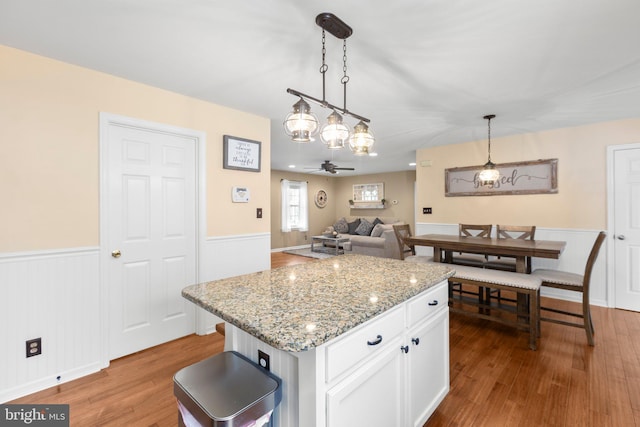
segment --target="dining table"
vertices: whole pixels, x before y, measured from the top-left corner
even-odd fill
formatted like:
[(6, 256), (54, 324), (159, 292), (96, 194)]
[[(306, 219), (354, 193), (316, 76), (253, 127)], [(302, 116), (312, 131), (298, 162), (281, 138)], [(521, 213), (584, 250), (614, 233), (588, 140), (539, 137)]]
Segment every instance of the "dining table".
[[(562, 241), (495, 238), (464, 236), (445, 234), (426, 234), (407, 237), (403, 240), (408, 245), (433, 247), (434, 254), (433, 258), (434, 262), (442, 262), (451, 263), (453, 252), (472, 253), (493, 256), (513, 257), (516, 261), (516, 273), (530, 273), (530, 266), (527, 262), (528, 258), (536, 257), (541, 258), (558, 259), (566, 246), (566, 242)], [(527, 305), (523, 294), (517, 293), (517, 304), (521, 309)], [(478, 294), (483, 301), (490, 299), (490, 295), (483, 299), (482, 291)], [(520, 315), (519, 320), (524, 320)]]
[(405, 243), (409, 245), (434, 247), (434, 262), (451, 262), (453, 252), (471, 253), (516, 258), (516, 272), (527, 273), (527, 258), (539, 257), (538, 258), (558, 259), (565, 248), (566, 242), (562, 241), (548, 240), (506, 239), (464, 236), (445, 234), (425, 234), (405, 238)]

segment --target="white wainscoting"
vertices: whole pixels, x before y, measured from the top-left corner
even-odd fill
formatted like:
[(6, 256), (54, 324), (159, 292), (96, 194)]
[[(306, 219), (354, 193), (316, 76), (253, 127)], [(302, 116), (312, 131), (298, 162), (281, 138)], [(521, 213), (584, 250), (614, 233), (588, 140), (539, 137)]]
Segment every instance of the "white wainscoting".
[[(100, 318), (100, 248), (95, 247), (8, 254), (0, 254), (0, 404), (95, 372), (105, 367), (102, 357), (104, 353), (103, 344), (108, 341), (102, 337), (104, 320)], [(208, 238), (199, 257), (199, 281), (203, 282), (243, 274), (270, 269), (270, 233)], [(219, 319), (199, 308), (199, 333), (214, 332)], [(26, 359), (26, 340), (42, 337), (42, 354)]]
[[(0, 255), (0, 369), (0, 402), (5, 402), (97, 371), (101, 368), (100, 361), (102, 340), (100, 335), (99, 248), (77, 248), (68, 250), (60, 250)], [(42, 354), (26, 359), (26, 340), (42, 337)]]
[[(207, 237), (203, 252), (200, 257), (199, 266), (199, 279), (201, 283), (270, 269), (271, 265), (270, 233), (253, 234), (216, 237)], [(215, 332), (215, 324), (223, 320), (198, 307), (197, 314), (196, 333), (202, 335)]]
[[(541, 268), (558, 269), (583, 275), (588, 256), (595, 240), (600, 230), (562, 229), (537, 227), (535, 237), (540, 240), (558, 240), (567, 242), (566, 248), (558, 260), (538, 258), (532, 258), (532, 269)], [(606, 239), (602, 248), (601, 248), (592, 273), (590, 298), (593, 305), (609, 307), (607, 275), (607, 247), (608, 243)], [(434, 233), (441, 234), (458, 234), (458, 224), (417, 223), (415, 235)], [(545, 296), (574, 301), (581, 301), (581, 295), (575, 292), (543, 288), (541, 294)], [(432, 248), (416, 247), (417, 253), (421, 255), (432, 255)], [(493, 233), (495, 234), (495, 225)]]

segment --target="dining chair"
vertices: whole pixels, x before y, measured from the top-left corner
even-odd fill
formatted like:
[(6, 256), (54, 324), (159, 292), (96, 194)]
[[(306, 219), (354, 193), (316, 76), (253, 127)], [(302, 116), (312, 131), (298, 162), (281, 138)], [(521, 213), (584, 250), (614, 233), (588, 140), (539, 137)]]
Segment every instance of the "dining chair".
[(405, 239), (412, 236), (410, 226), (409, 224), (397, 224), (392, 226), (400, 249), (400, 260), (405, 260), (415, 262), (429, 262), (433, 261), (433, 257), (424, 256), (420, 256), (416, 255), (415, 245), (409, 244), (406, 243)]
[(574, 291), (582, 293), (582, 313), (579, 313), (542, 306), (539, 309), (556, 313), (575, 317), (583, 319), (582, 323), (569, 322), (558, 319), (541, 317), (541, 320), (573, 327), (584, 328), (586, 332), (588, 344), (594, 347), (594, 331), (589, 301), (589, 295), (592, 270), (606, 235), (603, 231), (598, 234), (587, 260), (586, 266), (583, 275), (564, 271), (548, 269), (537, 269), (531, 274), (539, 277), (542, 281), (542, 287), (547, 287)]
[[(499, 239), (511, 239), (534, 240), (536, 228), (536, 226), (524, 226), (496, 225), (496, 237)], [(516, 263), (515, 258), (511, 258), (507, 256), (501, 256), (489, 259), (488, 261), (484, 263), (484, 267), (486, 268), (516, 272)], [(531, 274), (531, 257), (526, 257), (526, 272)]]
[[(492, 224), (485, 225), (464, 224), (460, 223), (459, 226), (459, 236), (464, 237), (472, 237), (491, 238)], [(484, 255), (459, 252), (457, 255), (451, 255), (451, 263), (455, 264), (479, 267), (483, 267), (488, 258)]]

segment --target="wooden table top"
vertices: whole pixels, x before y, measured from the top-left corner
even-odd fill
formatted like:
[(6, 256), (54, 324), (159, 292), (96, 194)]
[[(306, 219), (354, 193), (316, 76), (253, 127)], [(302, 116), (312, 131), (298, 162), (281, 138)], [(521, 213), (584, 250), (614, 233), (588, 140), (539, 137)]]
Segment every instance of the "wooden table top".
[(508, 239), (467, 237), (463, 236), (443, 234), (427, 234), (409, 237), (405, 239), (406, 243), (421, 246), (430, 246), (446, 251), (456, 251), (494, 255), (509, 256), (519, 256), (549, 258), (558, 259), (565, 248), (567, 242), (561, 241), (538, 240)]

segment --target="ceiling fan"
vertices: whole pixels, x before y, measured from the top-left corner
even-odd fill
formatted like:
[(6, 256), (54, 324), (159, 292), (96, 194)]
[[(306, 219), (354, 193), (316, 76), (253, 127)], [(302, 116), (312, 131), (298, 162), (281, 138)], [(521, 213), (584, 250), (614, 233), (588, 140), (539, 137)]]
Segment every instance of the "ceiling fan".
[(338, 167), (334, 164), (329, 161), (330, 160), (325, 160), (320, 166), (320, 170), (328, 172), (332, 174), (336, 174), (338, 170), (348, 170), (352, 171), (356, 169), (352, 168), (344, 167)]

